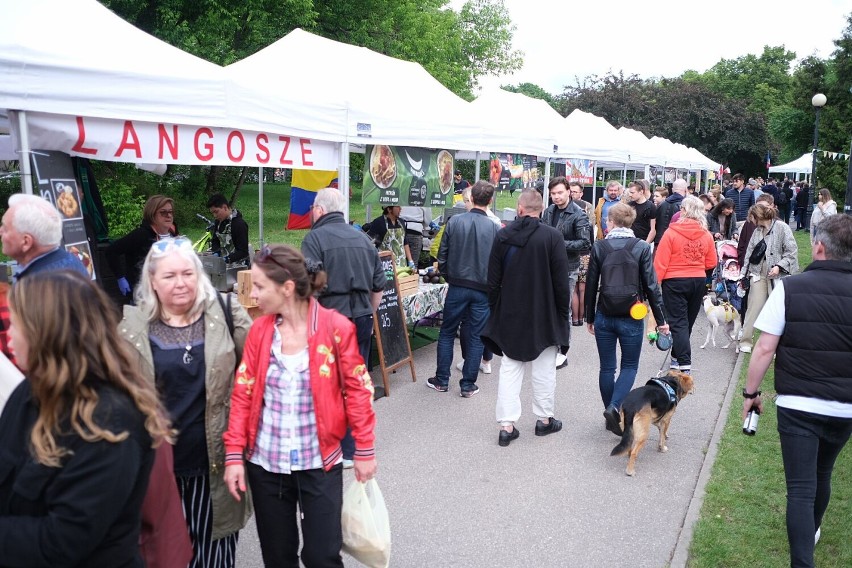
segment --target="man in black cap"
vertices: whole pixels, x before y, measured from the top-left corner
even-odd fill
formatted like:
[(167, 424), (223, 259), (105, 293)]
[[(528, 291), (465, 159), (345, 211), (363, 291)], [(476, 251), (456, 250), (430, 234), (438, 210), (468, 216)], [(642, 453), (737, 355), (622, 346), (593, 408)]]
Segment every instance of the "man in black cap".
[(464, 189), (470, 186), (470, 183), (462, 178), (462, 174), (460, 170), (456, 170), (454, 174), (454, 194), (461, 194)]

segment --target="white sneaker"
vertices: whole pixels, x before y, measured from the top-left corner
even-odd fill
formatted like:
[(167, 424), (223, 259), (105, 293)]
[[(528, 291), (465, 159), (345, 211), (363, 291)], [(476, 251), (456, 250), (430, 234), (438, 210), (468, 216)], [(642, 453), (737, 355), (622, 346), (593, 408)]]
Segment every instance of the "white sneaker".
[(456, 367), (459, 371), (463, 371), (465, 361), (463, 360), (461, 360), (456, 366)]
[(492, 373), (491, 364), (490, 362), (483, 361), (480, 365), (480, 371), (485, 374), (490, 374)]
[(739, 348), (741, 352), (746, 353), (751, 353), (752, 351), (752, 346), (747, 344), (740, 344)]
[(819, 542), (821, 535), (821, 528), (817, 528), (815, 535), (815, 545)]
[(567, 354), (558, 353), (556, 356), (555, 365), (557, 369), (567, 361)]

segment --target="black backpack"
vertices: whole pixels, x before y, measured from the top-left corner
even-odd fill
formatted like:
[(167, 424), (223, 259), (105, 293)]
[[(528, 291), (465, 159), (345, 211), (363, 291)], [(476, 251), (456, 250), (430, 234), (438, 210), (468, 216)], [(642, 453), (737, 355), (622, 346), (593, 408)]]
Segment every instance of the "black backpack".
[(782, 188), (777, 191), (776, 205), (785, 205), (788, 203), (789, 197), (785, 189)]
[(623, 248), (616, 248), (607, 240), (600, 241), (604, 254), (600, 269), (599, 308), (604, 315), (620, 317), (630, 316), (630, 308), (637, 302), (642, 301), (642, 290), (639, 264), (632, 252), (639, 240), (638, 238), (630, 238)]

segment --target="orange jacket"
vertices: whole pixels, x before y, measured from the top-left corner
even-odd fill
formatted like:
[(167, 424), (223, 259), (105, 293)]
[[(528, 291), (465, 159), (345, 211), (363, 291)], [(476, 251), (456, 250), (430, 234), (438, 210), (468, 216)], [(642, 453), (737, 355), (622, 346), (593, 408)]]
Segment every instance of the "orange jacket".
[[(340, 442), (346, 433), (347, 425), (351, 428), (356, 447), (355, 460), (367, 460), (375, 457), (374, 438), (375, 416), (372, 406), (373, 386), (358, 348), (355, 327), (345, 316), (320, 306), (312, 297), (308, 313), (308, 338), (310, 382), (314, 405), (320, 450), (324, 469), (329, 470), (341, 456)], [(264, 388), (271, 352), (276, 315), (261, 316), (253, 324), (246, 339), (241, 362), (237, 369), (232, 395), (228, 429), (223, 435), (225, 447), (225, 465), (239, 464), (253, 453), (262, 415)], [(345, 384), (346, 394), (345, 405), (340, 383)]]
[(717, 261), (717, 256), (712, 235), (696, 221), (692, 219), (681, 218), (678, 222), (671, 224), (662, 237), (655, 254), (654, 267), (659, 281), (675, 278), (693, 278), (706, 276), (706, 271), (715, 268)]

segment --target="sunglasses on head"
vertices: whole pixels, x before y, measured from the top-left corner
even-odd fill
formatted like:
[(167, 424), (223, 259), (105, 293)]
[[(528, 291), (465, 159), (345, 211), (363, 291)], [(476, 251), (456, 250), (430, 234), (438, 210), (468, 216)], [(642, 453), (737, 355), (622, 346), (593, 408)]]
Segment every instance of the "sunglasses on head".
[(191, 241), (186, 237), (181, 236), (177, 237), (162, 238), (152, 245), (152, 249), (158, 256), (169, 252), (173, 250), (185, 247), (191, 248)]
[(264, 245), (259, 252), (255, 255), (254, 262), (256, 263), (265, 264), (269, 262), (273, 263), (279, 267), (284, 270), (288, 277), (290, 277), (290, 271), (283, 265), (273, 257), (271, 249), (269, 245)]

